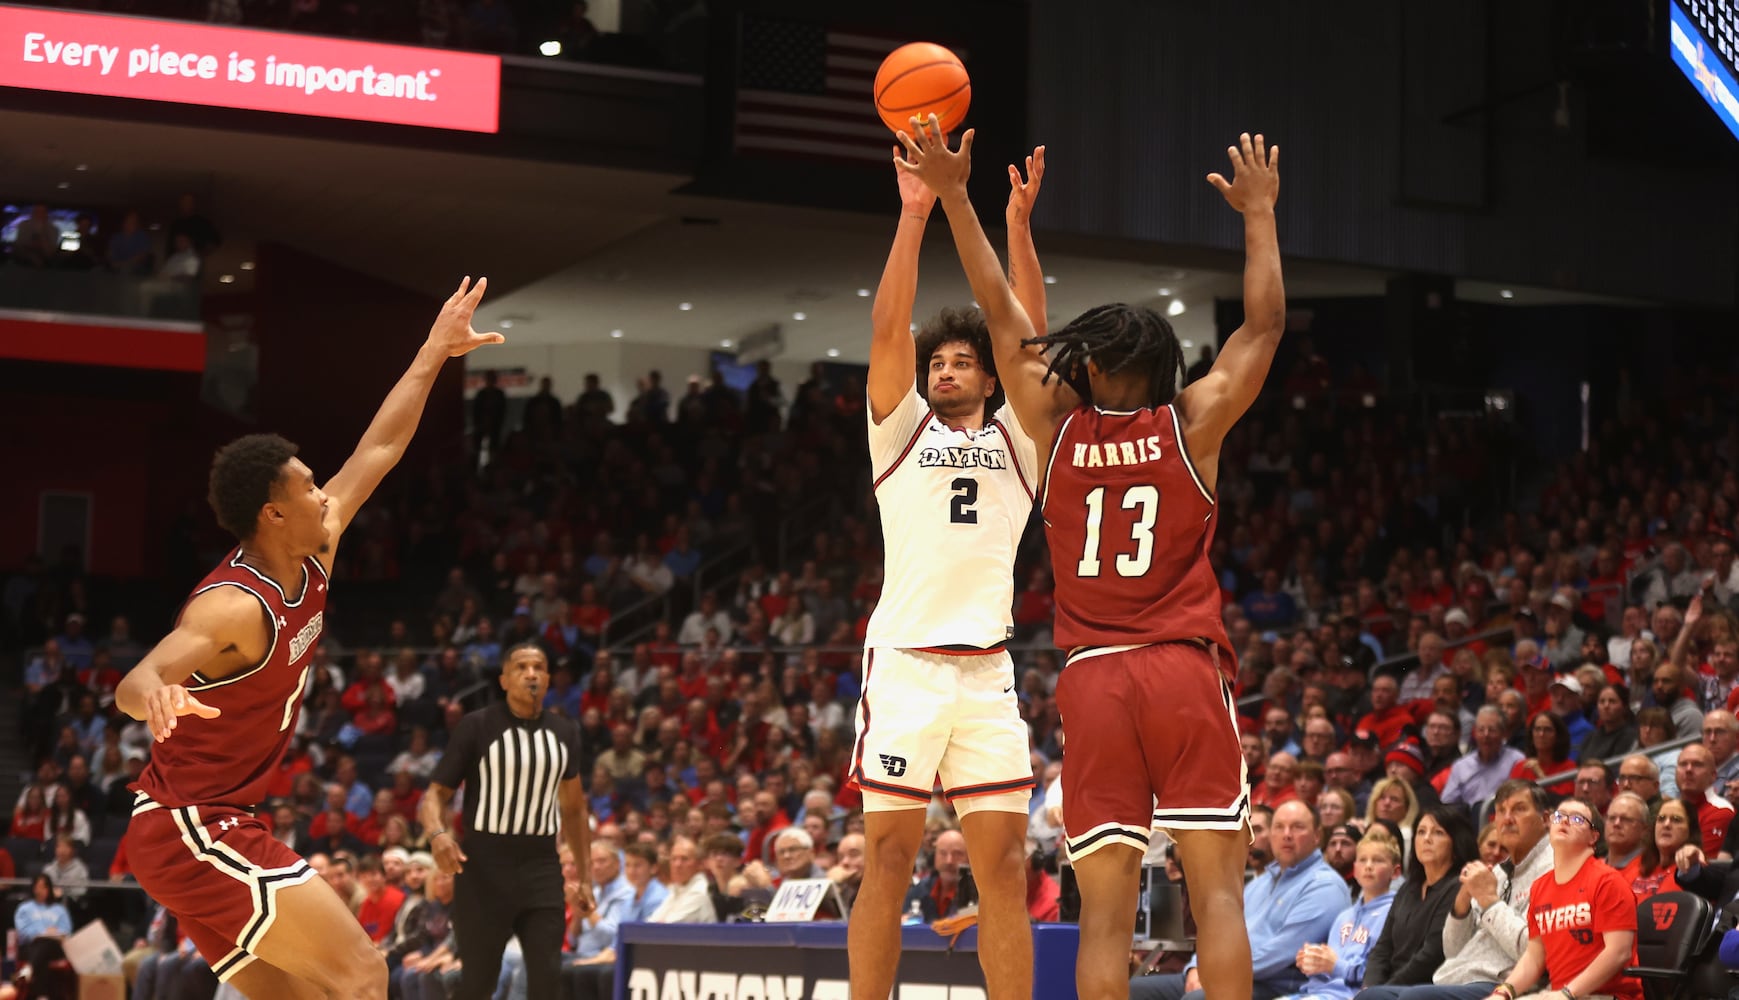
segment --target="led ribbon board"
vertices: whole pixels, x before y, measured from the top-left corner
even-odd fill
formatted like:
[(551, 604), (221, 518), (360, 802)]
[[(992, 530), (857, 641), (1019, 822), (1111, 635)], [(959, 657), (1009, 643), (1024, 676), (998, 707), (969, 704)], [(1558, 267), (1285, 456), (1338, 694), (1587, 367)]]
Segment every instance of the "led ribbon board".
[(498, 131), (501, 64), (498, 56), (161, 20), (0, 6), (0, 86), (489, 133)]

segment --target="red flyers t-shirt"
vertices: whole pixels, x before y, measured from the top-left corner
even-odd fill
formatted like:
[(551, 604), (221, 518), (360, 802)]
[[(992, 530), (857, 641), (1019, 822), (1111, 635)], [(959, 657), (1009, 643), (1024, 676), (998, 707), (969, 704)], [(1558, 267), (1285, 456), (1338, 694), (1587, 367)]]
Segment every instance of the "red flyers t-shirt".
[[(1593, 962), (1604, 948), (1603, 932), (1617, 930), (1637, 931), (1636, 900), (1629, 886), (1610, 866), (1591, 856), (1568, 882), (1558, 885), (1555, 874), (1548, 871), (1534, 881), (1530, 890), (1529, 936), (1541, 940), (1551, 989), (1559, 991)], [(1640, 1000), (1642, 993), (1638, 980), (1619, 974), (1603, 985), (1588, 992), (1611, 995), (1622, 1000)], [(1634, 945), (1627, 965), (1635, 965)]]

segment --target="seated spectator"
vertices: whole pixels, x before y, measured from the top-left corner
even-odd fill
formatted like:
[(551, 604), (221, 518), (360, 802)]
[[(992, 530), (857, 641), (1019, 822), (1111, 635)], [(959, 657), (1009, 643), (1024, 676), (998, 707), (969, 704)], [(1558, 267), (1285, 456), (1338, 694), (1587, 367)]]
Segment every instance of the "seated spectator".
[(1405, 986), (1431, 983), (1432, 972), (1443, 962), (1443, 927), (1460, 886), (1459, 873), (1478, 858), (1474, 829), (1457, 807), (1437, 805), (1421, 813), (1412, 829), (1412, 847), (1405, 874), (1387, 918), (1367, 958), (1363, 986)]
[(1596, 721), (1593, 729), (1585, 737), (1578, 755), (1580, 761), (1600, 760), (1628, 754), (1637, 747), (1637, 731), (1629, 704), (1629, 691), (1624, 685), (1609, 685), (1601, 690), (1596, 702)]
[(1509, 999), (1531, 991), (1543, 977), (1551, 989), (1567, 997), (1602, 995), (1629, 1000), (1641, 1000), (1641, 985), (1623, 971), (1635, 961), (1636, 901), (1619, 875), (1593, 857), (1604, 828), (1599, 814), (1578, 800), (1566, 800), (1552, 815), (1550, 839), (1553, 857), (1553, 872), (1534, 881), (1529, 892), (1528, 940), (1525, 952), (1494, 992)]
[(356, 868), (357, 881), (363, 891), (363, 900), (357, 912), (358, 921), (374, 943), (381, 944), (393, 930), (399, 910), (405, 903), (405, 893), (387, 882), (383, 862), (379, 855), (371, 853), (363, 856), (358, 862)]
[(11, 255), (14, 263), (27, 267), (48, 267), (58, 254), (62, 236), (58, 226), (50, 217), (47, 204), (37, 203), (32, 206), (28, 217), (17, 224)]
[[(26, 787), (23, 793), (23, 801), (15, 808), (10, 828), (10, 836), (17, 839), (43, 840), (46, 836), (46, 830), (49, 814), (44, 788), (36, 783)], [(133, 795), (129, 792), (129, 801)]]
[(936, 835), (932, 855), (932, 870), (909, 890), (901, 908), (909, 914), (915, 906), (924, 923), (933, 923), (940, 919), (954, 915), (960, 905), (957, 899), (960, 881), (960, 869), (969, 863), (964, 836), (958, 830), (945, 829)]
[(1676, 856), (1687, 845), (1701, 847), (1703, 841), (1695, 811), (1678, 798), (1664, 800), (1655, 819), (1652, 849), (1644, 848), (1639, 873), (1631, 885), (1634, 896), (1640, 901), (1663, 892), (1677, 891), (1679, 887), (1675, 880)]
[(1534, 715), (1529, 724), (1533, 754), (1513, 767), (1509, 777), (1533, 780), (1556, 776), (1561, 779), (1545, 786), (1548, 792), (1555, 796), (1564, 797), (1573, 794), (1575, 769), (1572, 756), (1569, 730), (1562, 719), (1550, 711), (1544, 711)]
[(1396, 897), (1391, 885), (1401, 873), (1400, 846), (1386, 836), (1368, 835), (1358, 843), (1354, 875), (1360, 894), (1350, 906), (1335, 917), (1325, 943), (1305, 943), (1294, 958), (1296, 967), (1309, 977), (1300, 991), (1290, 995), (1289, 1000), (1351, 1000), (1365, 981), (1370, 952), (1380, 937)]
[(712, 901), (707, 874), (702, 871), (696, 842), (690, 836), (677, 836), (671, 841), (669, 857), (670, 881), (668, 895), (647, 918), (650, 923), (717, 923), (719, 918)]
[(1584, 715), (1582, 699), (1584, 688), (1578, 678), (1570, 674), (1555, 677), (1549, 688), (1551, 703), (1551, 713), (1563, 722), (1568, 731), (1570, 746), (1569, 759), (1576, 759), (1582, 744), (1593, 728)]
[(119, 230), (110, 239), (107, 250), (107, 263), (110, 269), (126, 277), (147, 277), (152, 272), (154, 264), (154, 252), (152, 238), (142, 225), (139, 212), (130, 209), (125, 214)]
[(1506, 733), (1502, 710), (1488, 704), (1476, 713), (1473, 748), (1452, 766), (1441, 797), (1445, 803), (1475, 806), (1492, 796), (1525, 758), (1521, 752), (1505, 745)]
[(800, 827), (792, 826), (780, 831), (775, 837), (773, 849), (776, 867), (775, 886), (792, 879), (812, 879), (826, 877), (826, 871), (816, 864), (817, 844), (809, 832)]
[(42, 871), (52, 877), (57, 890), (57, 896), (62, 897), (76, 904), (84, 898), (90, 881), (90, 871), (78, 853), (78, 846), (69, 835), (61, 835), (54, 840), (53, 857)]
[(1715, 775), (1713, 758), (1709, 750), (1701, 744), (1690, 744), (1680, 750), (1675, 773), (1679, 799), (1695, 813), (1701, 836), (1701, 846), (1707, 855), (1719, 852), (1736, 814), (1732, 804), (1713, 790), (1712, 785)]
[[(1255, 997), (1275, 997), (1298, 991), (1307, 980), (1296, 964), (1300, 952), (1306, 944), (1327, 941), (1336, 917), (1347, 907), (1347, 884), (1324, 860), (1318, 845), (1321, 832), (1315, 814), (1303, 803), (1289, 802), (1276, 808), (1269, 837), (1275, 863), (1244, 887), (1244, 912), (1249, 929)], [(1138, 977), (1130, 983), (1130, 1000), (1176, 1000), (1202, 988), (1193, 957), (1183, 973)]]
[(1373, 786), (1365, 814), (1365, 826), (1368, 831), (1381, 819), (1395, 824), (1403, 831), (1403, 850), (1410, 850), (1411, 831), (1420, 813), (1420, 805), (1411, 785), (1401, 779), (1384, 777)]
[(815, 641), (815, 627), (813, 618), (806, 609), (804, 595), (793, 592), (782, 611), (771, 621), (770, 632), (775, 644), (783, 646), (807, 646)]
[(37, 969), (46, 968), (49, 963), (64, 957), (61, 941), (73, 932), (72, 920), (51, 875), (46, 872), (36, 875), (31, 884), (31, 897), (18, 905), (14, 913), (13, 926), (17, 934), (20, 961)]
[(1316, 809), (1323, 829), (1329, 829), (1349, 823), (1358, 818), (1355, 802), (1351, 794), (1344, 789), (1336, 787), (1326, 787), (1319, 794), (1316, 801)]
[[(1634, 792), (1622, 791), (1614, 796), (1605, 813), (1608, 845), (1606, 863), (1620, 874), (1628, 885), (1633, 885), (1645, 869), (1645, 863), (1650, 869), (1658, 867), (1658, 849), (1655, 845), (1648, 804)], [(1650, 858), (1656, 859), (1652, 865), (1648, 863)]]
[(634, 906), (636, 891), (623, 874), (623, 864), (615, 848), (609, 844), (595, 841), (591, 845), (592, 858), (590, 868), (596, 906), (590, 915), (572, 911), (568, 927), (562, 978), (572, 997), (605, 999), (611, 994), (602, 988), (613, 981), (614, 945), (617, 927), (629, 918)]
[(388, 764), (387, 772), (393, 774), (408, 773), (420, 784), (426, 784), (441, 756), (441, 751), (430, 744), (429, 733), (426, 728), (419, 726), (411, 730), (407, 747)]

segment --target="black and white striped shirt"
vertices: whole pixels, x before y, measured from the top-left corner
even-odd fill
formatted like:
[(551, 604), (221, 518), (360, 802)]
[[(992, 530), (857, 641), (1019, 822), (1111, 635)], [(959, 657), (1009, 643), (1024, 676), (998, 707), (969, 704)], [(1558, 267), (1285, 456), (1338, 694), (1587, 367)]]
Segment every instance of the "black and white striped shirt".
[(558, 833), (560, 817), (558, 788), (561, 782), (579, 777), (581, 756), (578, 726), (571, 720), (547, 710), (535, 721), (516, 717), (505, 703), (497, 703), (465, 715), (452, 733), (449, 744), (432, 775), (433, 781), (455, 790), (464, 785), (463, 819), (465, 832), (506, 836), (552, 837)]

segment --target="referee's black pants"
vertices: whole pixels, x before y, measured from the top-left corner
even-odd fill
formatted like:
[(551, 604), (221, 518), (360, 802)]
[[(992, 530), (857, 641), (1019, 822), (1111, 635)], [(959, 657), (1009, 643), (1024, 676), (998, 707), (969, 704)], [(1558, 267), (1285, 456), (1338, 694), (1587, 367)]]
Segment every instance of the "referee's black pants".
[(467, 859), (464, 870), (456, 877), (451, 919), (461, 964), (461, 977), (453, 1000), (490, 1000), (497, 986), (505, 946), (510, 938), (518, 936), (525, 962), (528, 998), (560, 997), (561, 949), (565, 921), (562, 876), (552, 837), (490, 837), (473, 834), (464, 844)]

